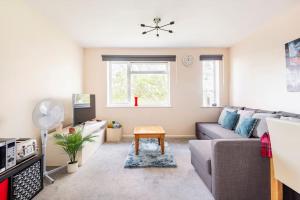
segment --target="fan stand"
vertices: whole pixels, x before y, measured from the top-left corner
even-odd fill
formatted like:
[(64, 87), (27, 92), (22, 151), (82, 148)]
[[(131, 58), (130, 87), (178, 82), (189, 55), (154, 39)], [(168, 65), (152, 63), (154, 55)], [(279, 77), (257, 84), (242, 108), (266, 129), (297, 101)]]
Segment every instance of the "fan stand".
[(51, 178), (50, 175), (66, 167), (66, 164), (65, 166), (61, 166), (56, 168), (49, 171), (46, 170), (46, 150), (48, 135), (48, 130), (41, 130), (42, 149), (42, 155), (44, 156), (43, 161), (43, 170), (44, 178), (48, 180), (50, 184), (53, 184), (55, 181), (55, 179)]

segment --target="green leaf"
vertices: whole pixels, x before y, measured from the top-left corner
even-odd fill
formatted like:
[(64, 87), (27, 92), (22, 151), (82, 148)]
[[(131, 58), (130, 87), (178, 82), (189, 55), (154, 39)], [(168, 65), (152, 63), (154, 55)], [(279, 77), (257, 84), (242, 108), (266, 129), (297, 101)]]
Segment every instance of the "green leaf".
[(96, 136), (92, 134), (90, 134), (86, 136), (82, 137), (82, 129), (76, 129), (74, 134), (62, 134), (64, 133), (59, 134), (55, 134), (54, 137), (56, 141), (54, 142), (58, 145), (61, 146), (63, 150), (67, 153), (71, 163), (76, 161), (78, 151), (82, 149), (84, 144), (87, 142), (94, 142), (94, 138), (98, 136)]

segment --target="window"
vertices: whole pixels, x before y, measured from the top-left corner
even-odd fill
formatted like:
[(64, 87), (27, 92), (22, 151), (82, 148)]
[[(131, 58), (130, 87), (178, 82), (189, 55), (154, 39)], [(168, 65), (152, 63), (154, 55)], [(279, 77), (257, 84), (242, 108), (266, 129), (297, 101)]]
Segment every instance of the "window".
[(219, 106), (220, 104), (220, 67), (222, 60), (202, 60), (202, 82), (203, 106), (207, 107), (214, 106)]
[(131, 62), (111, 61), (108, 65), (108, 106), (134, 106), (134, 97), (138, 97), (138, 106), (170, 106), (170, 77), (169, 62)]

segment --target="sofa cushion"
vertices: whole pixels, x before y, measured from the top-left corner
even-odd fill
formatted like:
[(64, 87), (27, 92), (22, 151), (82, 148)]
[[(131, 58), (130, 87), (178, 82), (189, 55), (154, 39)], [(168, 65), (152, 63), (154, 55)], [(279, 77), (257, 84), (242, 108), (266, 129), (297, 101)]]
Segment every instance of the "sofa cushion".
[(240, 124), (236, 129), (235, 132), (242, 136), (243, 137), (249, 138), (252, 134), (258, 120), (258, 119), (250, 117), (246, 117), (248, 118), (244, 118), (242, 122)]
[(300, 118), (292, 117), (287, 117), (281, 116), (280, 118), (281, 120), (285, 120), (295, 122), (300, 122)]
[(237, 112), (232, 112), (226, 111), (226, 116), (225, 116), (223, 121), (221, 125), (222, 127), (227, 129), (232, 130), (235, 128), (236, 124), (239, 119), (239, 114), (235, 113)]
[(236, 106), (232, 106), (226, 105), (228, 106), (223, 106), (225, 107), (237, 110), (242, 110), (246, 107)]
[(267, 125), (266, 118), (279, 118), (279, 115), (275, 114), (267, 113), (256, 113), (251, 117), (258, 119), (257, 125), (254, 130), (252, 135), (255, 137), (261, 137), (264, 133), (269, 132), (268, 129)]
[(255, 113), (254, 112), (253, 110), (240, 110), (237, 112), (240, 116), (239, 117), (238, 124), (237, 122), (236, 127), (239, 127), (244, 118), (251, 117), (253, 117), (251, 116)]
[(300, 114), (291, 113), (282, 111), (280, 111), (275, 114), (278, 114), (282, 116), (287, 117), (300, 118)]
[(222, 124), (227, 112), (227, 111), (232, 112), (237, 112), (237, 109), (232, 108), (228, 107), (224, 107), (220, 115), (218, 120), (218, 124), (222, 125), (220, 124)]
[(202, 167), (203, 168), (205, 169), (208, 174), (211, 174), (211, 157), (212, 153), (211, 140), (190, 140), (189, 143), (189, 147), (191, 152), (194, 157)]
[(250, 111), (254, 111), (256, 113), (264, 113), (275, 114), (276, 112), (277, 111), (272, 111), (257, 109), (249, 108), (245, 107), (244, 110)]
[(235, 133), (234, 132), (234, 131), (223, 128), (222, 126), (216, 123), (197, 123), (197, 130), (201, 132), (202, 134), (206, 135), (212, 139), (229, 139), (240, 138), (242, 137)]

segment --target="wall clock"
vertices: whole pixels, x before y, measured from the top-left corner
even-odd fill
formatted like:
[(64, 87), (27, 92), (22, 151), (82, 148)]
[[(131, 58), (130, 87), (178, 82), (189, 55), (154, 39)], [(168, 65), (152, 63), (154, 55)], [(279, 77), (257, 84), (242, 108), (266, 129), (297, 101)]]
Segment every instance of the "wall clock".
[(194, 57), (191, 55), (185, 55), (182, 59), (182, 64), (187, 67), (192, 65), (194, 61)]

